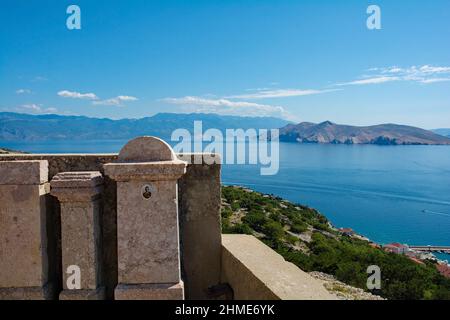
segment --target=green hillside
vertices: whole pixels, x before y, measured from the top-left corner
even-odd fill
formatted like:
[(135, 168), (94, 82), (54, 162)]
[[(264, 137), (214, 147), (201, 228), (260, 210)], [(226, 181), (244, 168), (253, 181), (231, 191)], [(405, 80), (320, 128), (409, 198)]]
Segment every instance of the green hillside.
[(368, 275), (366, 271), (369, 265), (376, 265), (380, 267), (382, 276), (381, 289), (370, 292), (388, 299), (450, 299), (450, 280), (439, 274), (433, 262), (427, 260), (424, 265), (418, 264), (404, 256), (386, 252), (381, 249), (370, 246), (368, 242), (341, 235), (328, 221), (325, 217), (315, 210), (301, 205), (297, 205), (277, 197), (266, 195), (238, 187), (227, 186), (222, 188), (222, 223), (223, 233), (236, 233), (253, 234), (282, 255), (287, 260), (295, 264), (305, 271), (319, 271), (333, 275), (339, 280), (354, 287), (365, 289)]

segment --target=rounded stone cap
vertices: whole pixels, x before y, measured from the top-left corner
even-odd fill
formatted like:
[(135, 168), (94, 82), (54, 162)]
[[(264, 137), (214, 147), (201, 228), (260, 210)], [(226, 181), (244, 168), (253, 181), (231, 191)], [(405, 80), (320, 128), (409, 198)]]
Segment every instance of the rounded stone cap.
[(119, 162), (139, 162), (162, 161), (171, 161), (176, 159), (176, 155), (174, 153), (172, 148), (164, 141), (156, 137), (148, 136), (142, 136), (134, 139), (130, 141), (123, 147), (119, 153), (118, 158)]

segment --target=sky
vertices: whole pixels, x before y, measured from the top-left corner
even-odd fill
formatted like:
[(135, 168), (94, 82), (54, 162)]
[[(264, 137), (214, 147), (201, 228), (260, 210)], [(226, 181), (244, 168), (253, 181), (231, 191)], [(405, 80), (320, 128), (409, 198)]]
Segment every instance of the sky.
[[(52, 0), (0, 0), (0, 111), (43, 114), (81, 115), (113, 119), (146, 117), (162, 112), (207, 112), (230, 115), (279, 117), (293, 121), (321, 122), (327, 120), (340, 124), (366, 125), (393, 123), (412, 125), (428, 129), (450, 127), (450, 0), (419, 1), (413, 0), (382, 1), (346, 0), (275, 1), (263, 0), (246, 1), (226, 0), (157, 1), (139, 0)], [(80, 7), (81, 29), (70, 30), (65, 22), (72, 16), (65, 11), (71, 4)], [(381, 29), (368, 29), (368, 5), (377, 5), (380, 9)]]

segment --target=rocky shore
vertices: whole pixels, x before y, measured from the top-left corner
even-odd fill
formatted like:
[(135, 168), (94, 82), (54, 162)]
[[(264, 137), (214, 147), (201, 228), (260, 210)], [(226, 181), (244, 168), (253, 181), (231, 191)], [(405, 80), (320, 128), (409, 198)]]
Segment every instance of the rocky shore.
[(314, 271), (308, 273), (316, 279), (322, 282), (324, 287), (339, 300), (387, 300), (383, 298), (365, 291), (362, 289), (351, 286), (344, 283), (336, 279), (334, 276), (320, 272)]
[(22, 152), (16, 151), (5, 148), (0, 148), (0, 154), (4, 154), (17, 153), (24, 153)]

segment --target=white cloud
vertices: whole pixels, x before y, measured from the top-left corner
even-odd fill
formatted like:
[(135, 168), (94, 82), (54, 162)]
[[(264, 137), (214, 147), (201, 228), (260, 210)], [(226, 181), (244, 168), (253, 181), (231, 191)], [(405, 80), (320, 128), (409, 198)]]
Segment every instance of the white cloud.
[(450, 67), (437, 67), (428, 65), (425, 65), (421, 66), (413, 66), (405, 68), (397, 67), (398, 66), (383, 68), (380, 69), (382, 73), (387, 73), (408, 74), (414, 74), (423, 76), (424, 75), (434, 75), (439, 74), (450, 73)]
[(421, 81), (421, 82), (426, 84), (430, 83), (443, 82), (450, 81), (450, 78), (434, 78), (432, 79), (426, 79)]
[(42, 110), (40, 106), (36, 104), (25, 104), (21, 106), (21, 108), (30, 110), (34, 111), (39, 112)]
[(108, 99), (102, 100), (94, 93), (82, 93), (73, 91), (63, 90), (56, 93), (60, 96), (65, 98), (80, 99), (93, 100), (92, 104), (95, 105), (119, 106), (124, 106), (123, 102), (132, 101), (136, 101), (139, 99), (132, 96), (120, 95), (116, 97)]
[(215, 113), (225, 115), (252, 116), (270, 116), (288, 118), (292, 118), (292, 115), (285, 111), (283, 107), (242, 101), (233, 101), (226, 99), (211, 99), (193, 96), (185, 96), (187, 97), (175, 98), (168, 98), (162, 99), (163, 102), (182, 106), (182, 111), (188, 112)]
[(118, 99), (122, 101), (137, 101), (138, 99), (138, 98), (131, 96), (119, 96), (115, 99)]
[(122, 96), (117, 96), (117, 97), (104, 100), (96, 101), (93, 102), (94, 105), (98, 105), (117, 106), (124, 106), (123, 102), (130, 101), (136, 101), (139, 99), (138, 98), (131, 96), (126, 96), (120, 95)]
[(388, 82), (401, 80), (400, 79), (399, 77), (385, 76), (380, 76), (376, 77), (358, 80), (343, 83), (335, 84), (339, 86), (352, 85), (359, 85), (374, 84), (378, 84)]
[(82, 93), (71, 91), (66, 90), (62, 90), (57, 93), (59, 97), (60, 96), (65, 98), (82, 99), (92, 100), (96, 100), (99, 98), (93, 93)]
[(47, 81), (48, 79), (48, 78), (41, 76), (36, 76), (31, 79), (32, 82), (36, 82)]
[(180, 98), (166, 98), (162, 100), (168, 103), (180, 105), (184, 104), (188, 105), (207, 106), (216, 106), (237, 107), (261, 107), (266, 105), (248, 102), (231, 101), (226, 99), (208, 99), (200, 97), (192, 96), (188, 96)]
[(291, 97), (298, 96), (302, 96), (319, 94), (333, 91), (337, 90), (322, 90), (304, 89), (306, 90), (298, 89), (272, 89), (263, 88), (259, 89), (256, 89), (256, 92), (247, 94), (228, 96), (225, 98), (235, 99), (233, 98), (242, 99), (255, 99), (276, 98)]
[(450, 67), (442, 66), (437, 66), (423, 65), (421, 66), (411, 66), (406, 68), (395, 66), (380, 68), (372, 68), (368, 70), (373, 75), (367, 75), (358, 80), (337, 84), (338, 86), (349, 85), (357, 85), (376, 84), (395, 81), (407, 81), (428, 84), (447, 81), (450, 81)]
[(16, 89), (16, 94), (30, 94), (33, 92), (29, 89), (18, 89), (17, 91)]
[(57, 112), (57, 109), (52, 107), (48, 108), (44, 108), (43, 109), (42, 104), (36, 104), (32, 103), (30, 104), (25, 104), (18, 107), (18, 111), (27, 111), (33, 113), (40, 113), (44, 114), (53, 113)]

